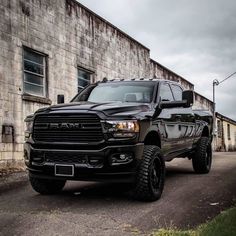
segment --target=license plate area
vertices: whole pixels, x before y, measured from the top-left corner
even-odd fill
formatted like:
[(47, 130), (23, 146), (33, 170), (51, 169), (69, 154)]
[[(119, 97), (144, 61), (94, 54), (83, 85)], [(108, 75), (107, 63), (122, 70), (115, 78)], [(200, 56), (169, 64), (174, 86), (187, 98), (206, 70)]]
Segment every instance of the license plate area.
[(59, 176), (72, 177), (74, 176), (74, 165), (69, 165), (55, 164), (55, 176)]

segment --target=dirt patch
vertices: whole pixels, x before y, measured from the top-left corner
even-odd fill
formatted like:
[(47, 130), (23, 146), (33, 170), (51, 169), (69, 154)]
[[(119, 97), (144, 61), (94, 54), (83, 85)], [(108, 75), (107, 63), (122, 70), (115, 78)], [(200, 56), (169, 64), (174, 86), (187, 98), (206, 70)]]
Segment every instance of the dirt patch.
[(25, 168), (23, 167), (10, 167), (8, 168), (0, 168), (0, 178), (3, 177), (7, 177), (11, 174), (25, 171)]
[(0, 165), (0, 178), (2, 177), (6, 177), (13, 173), (22, 172), (26, 170), (26, 167), (23, 161), (12, 161), (10, 162), (1, 162)]

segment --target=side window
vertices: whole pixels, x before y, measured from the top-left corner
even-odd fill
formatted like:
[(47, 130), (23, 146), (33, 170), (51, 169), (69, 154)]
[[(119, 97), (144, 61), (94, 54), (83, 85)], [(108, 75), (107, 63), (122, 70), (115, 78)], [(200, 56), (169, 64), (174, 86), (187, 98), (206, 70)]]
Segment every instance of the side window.
[(182, 99), (182, 95), (183, 91), (181, 87), (177, 85), (172, 84), (171, 86), (175, 100), (177, 101), (181, 101)]
[(168, 101), (174, 101), (173, 95), (171, 91), (170, 86), (167, 84), (162, 84), (160, 88), (160, 94), (161, 100)]
[(36, 52), (32, 49), (24, 48), (23, 55), (23, 59), (24, 79), (23, 78), (24, 86), (24, 93), (44, 97), (46, 97), (46, 72), (45, 74), (46, 68), (46, 55)]
[(91, 83), (92, 73), (86, 70), (79, 68), (78, 69), (78, 92)]

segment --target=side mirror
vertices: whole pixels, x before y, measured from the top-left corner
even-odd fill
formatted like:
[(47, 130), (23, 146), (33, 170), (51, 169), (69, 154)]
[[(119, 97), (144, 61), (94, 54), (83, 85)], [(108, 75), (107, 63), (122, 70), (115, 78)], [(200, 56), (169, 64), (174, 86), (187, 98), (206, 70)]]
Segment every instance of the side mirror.
[(64, 103), (64, 95), (57, 95), (57, 104), (60, 104)]
[(173, 108), (182, 107), (186, 107), (186, 100), (182, 100), (184, 101), (161, 101), (160, 103), (160, 107), (161, 109), (168, 108)]
[(188, 108), (192, 106), (194, 101), (194, 92), (191, 90), (185, 90), (187, 91), (183, 91), (182, 96), (182, 101), (161, 101), (160, 103), (160, 107), (161, 109), (166, 108), (174, 108), (181, 107)]
[(183, 102), (185, 99), (186, 103), (185, 107), (191, 107), (193, 105), (194, 101), (194, 92), (191, 90), (185, 90), (184, 92), (183, 90), (182, 97)]

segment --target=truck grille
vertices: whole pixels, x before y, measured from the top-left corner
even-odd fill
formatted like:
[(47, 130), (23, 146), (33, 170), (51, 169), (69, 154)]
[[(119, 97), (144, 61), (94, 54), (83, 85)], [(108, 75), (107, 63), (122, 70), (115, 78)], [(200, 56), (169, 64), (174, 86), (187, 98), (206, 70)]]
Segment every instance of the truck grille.
[(87, 163), (87, 159), (85, 155), (78, 154), (72, 153), (55, 153), (51, 152), (53, 153), (45, 153), (45, 161), (49, 162), (64, 163), (78, 163), (82, 164)]
[(58, 115), (38, 116), (35, 118), (33, 132), (33, 137), (34, 141), (47, 142), (63, 142), (78, 143), (101, 142), (104, 138), (100, 121), (99, 117), (95, 115), (91, 114), (81, 114), (77, 115)]
[(92, 156), (83, 154), (73, 153), (66, 153), (50, 152), (46, 152), (45, 155), (45, 160), (46, 162), (70, 164), (89, 164), (93, 166), (103, 165), (103, 158), (98, 156)]

